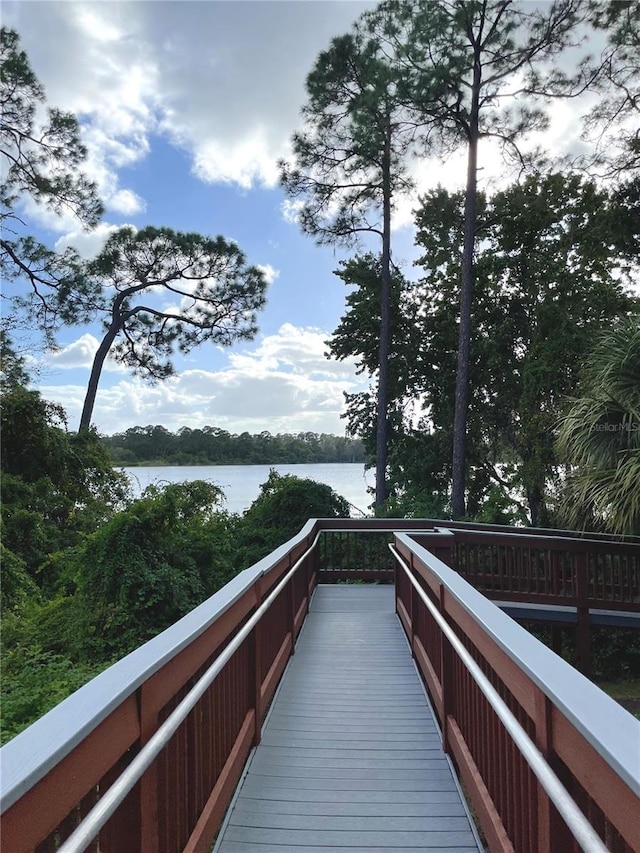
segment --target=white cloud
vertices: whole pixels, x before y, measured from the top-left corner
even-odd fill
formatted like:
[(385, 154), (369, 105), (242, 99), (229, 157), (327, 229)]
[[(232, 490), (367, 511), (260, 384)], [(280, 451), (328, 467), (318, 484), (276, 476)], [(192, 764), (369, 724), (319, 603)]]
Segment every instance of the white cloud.
[[(193, 172), (196, 177), (207, 183), (235, 183), (245, 189), (250, 189), (256, 182), (270, 188), (277, 184), (279, 174), (274, 154), (269, 148), (259, 128), (235, 143), (226, 144), (216, 140), (201, 142), (194, 145), (194, 157)], [(185, 134), (179, 134), (183, 139)]]
[[(344, 391), (353, 391), (362, 387), (362, 380), (355, 375), (354, 365), (327, 361), (323, 356), (326, 332), (284, 324), (276, 335), (267, 336), (254, 350), (228, 354), (228, 365), (217, 371), (198, 369), (186, 370), (155, 387), (134, 379), (124, 379), (109, 387), (104, 375), (97, 397), (93, 420), (101, 432), (110, 433), (122, 431), (134, 425), (161, 424), (173, 431), (185, 426), (217, 425), (232, 432), (268, 430), (273, 433), (307, 431), (343, 433), (346, 425), (340, 416), (344, 409)], [(53, 400), (65, 407), (72, 427), (78, 422), (86, 386), (49, 384), (39, 387), (45, 398)], [(91, 354), (98, 345), (94, 337), (86, 335), (59, 351), (49, 364), (57, 367), (88, 366)]]
[[(142, 4), (10, 4), (4, 9), (6, 22), (16, 28), (36, 74), (44, 85), (48, 104), (73, 112), (79, 119), (88, 155), (82, 170), (96, 183), (107, 208), (129, 216), (144, 209), (144, 205), (132, 189), (121, 186), (118, 172), (124, 165), (131, 165), (146, 155), (149, 149), (148, 136), (155, 126), (158, 107), (158, 68), (143, 39), (138, 38), (141, 23), (137, 7)], [(59, 221), (42, 209), (29, 209), (33, 221), (58, 231), (69, 230), (73, 225), (66, 216)]]
[(110, 209), (122, 214), (131, 216), (144, 211), (146, 207), (144, 201), (134, 191), (127, 189), (121, 189), (115, 191), (110, 198), (109, 205)]
[(278, 180), (277, 159), (286, 154), (291, 133), (299, 123), (299, 111), (304, 99), (304, 81), (314, 57), (373, 2), (309, 3), (249, 2), (181, 3), (25, 4), (8, 1), (5, 5), (6, 24), (17, 27), (35, 71), (46, 86), (48, 102), (77, 113), (82, 122), (89, 154), (86, 170), (98, 182), (108, 207), (131, 215), (132, 201), (122, 210), (122, 194), (132, 190), (119, 184), (118, 169), (147, 156), (151, 133), (162, 133), (191, 154), (193, 173), (206, 182), (233, 182), (245, 188), (257, 185), (274, 186)]
[[(86, 170), (98, 183), (109, 210), (131, 216), (144, 209), (144, 202), (131, 187), (123, 186), (120, 170), (148, 156), (152, 134), (161, 133), (190, 154), (194, 175), (206, 182), (234, 183), (246, 189), (256, 185), (272, 187), (278, 180), (277, 159), (288, 155), (291, 133), (301, 125), (300, 109), (305, 100), (304, 81), (317, 54), (327, 46), (331, 37), (345, 32), (357, 16), (376, 2), (291, 3), (264, 2), (162, 3), (129, 2), (90, 4), (64, 3), (19, 3), (5, 2), (5, 22), (18, 28), (36, 73), (45, 82), (49, 102), (74, 111), (81, 119), (89, 154)], [(565, 150), (579, 147), (581, 102), (560, 102), (550, 105), (552, 125), (543, 142)], [(424, 159), (414, 167), (420, 192), (438, 183), (460, 185), (465, 174), (457, 156), (444, 164)], [(482, 177), (491, 180), (505, 171), (484, 140), (482, 147), (486, 161)], [(393, 222), (396, 229), (411, 222), (413, 198), (400, 202)], [(281, 209), (286, 220), (296, 222), (300, 204), (287, 200)]]
[(300, 213), (304, 205), (304, 201), (300, 199), (289, 200), (291, 199), (285, 199), (281, 205), (281, 212), (284, 220), (289, 223), (297, 225), (299, 221)]
[(229, 362), (235, 370), (262, 377), (269, 375), (273, 372), (290, 373), (308, 377), (352, 377), (355, 370), (355, 363), (351, 361), (340, 362), (326, 358), (328, 333), (318, 329), (297, 327), (289, 323), (284, 323), (276, 335), (265, 336), (254, 350), (241, 353), (229, 352)]
[(276, 269), (270, 264), (256, 264), (257, 268), (262, 272), (265, 277), (267, 284), (271, 284), (278, 278), (280, 274), (280, 270)]
[(78, 9), (76, 15), (77, 27), (85, 32), (86, 36), (102, 43), (115, 42), (122, 38), (123, 32), (113, 23), (109, 23), (103, 15), (99, 15), (98, 10), (85, 6)]
[[(96, 353), (100, 343), (96, 336), (86, 332), (77, 339), (54, 350), (49, 350), (42, 359), (40, 367), (44, 367), (49, 374), (51, 368), (64, 369), (91, 368)], [(126, 372), (127, 368), (123, 366), (108, 356), (103, 367), (104, 372)]]
[(75, 249), (83, 259), (90, 259), (96, 256), (102, 249), (106, 241), (112, 233), (125, 226), (115, 225), (103, 222), (91, 231), (84, 231), (79, 228), (73, 229), (62, 235), (56, 242), (54, 247), (56, 251), (60, 252), (71, 245)]
[(83, 335), (75, 341), (69, 344), (49, 353), (46, 359), (48, 365), (60, 368), (67, 368), (90, 367), (94, 358), (100, 342), (92, 335), (87, 333)]

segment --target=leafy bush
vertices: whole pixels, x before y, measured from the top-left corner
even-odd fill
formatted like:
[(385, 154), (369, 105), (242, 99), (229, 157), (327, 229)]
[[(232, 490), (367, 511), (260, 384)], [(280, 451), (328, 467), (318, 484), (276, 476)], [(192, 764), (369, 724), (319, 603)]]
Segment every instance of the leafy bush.
[(101, 671), (107, 664), (79, 664), (62, 655), (43, 650), (37, 643), (4, 648), (0, 665), (2, 677), (2, 722), (0, 743), (5, 743)]
[(232, 575), (231, 558), (231, 519), (217, 506), (222, 492), (204, 480), (147, 488), (141, 498), (119, 513), (88, 538), (85, 547), (76, 555), (78, 594), (91, 613), (91, 624), (87, 628), (95, 653), (101, 655), (124, 654), (170, 625), (226, 583)]
[(309, 518), (349, 517), (349, 503), (329, 486), (312, 480), (291, 475), (280, 475), (275, 470), (271, 470), (267, 481), (261, 485), (259, 495), (236, 525), (236, 568), (241, 569), (253, 564), (300, 531)]
[(204, 481), (149, 487), (140, 498), (71, 547), (48, 555), (41, 563), (40, 572), (57, 579), (44, 597), (24, 570), (24, 561), (8, 551), (5, 594), (2, 642), (3, 740), (9, 739), (115, 660), (162, 631), (226, 583), (233, 576), (231, 533), (234, 519), (219, 508), (220, 490)]
[(0, 543), (0, 559), (2, 567), (2, 576), (0, 606), (3, 615), (8, 611), (17, 609), (31, 597), (38, 597), (38, 588), (26, 572), (26, 562), (16, 555)]
[(0, 446), (0, 459), (2, 474), (2, 543), (24, 562), (26, 571), (42, 586), (53, 586), (56, 580), (40, 571), (41, 566), (51, 553), (76, 544), (124, 505), (128, 490), (126, 478), (112, 469), (106, 453), (94, 432), (78, 436), (67, 433), (62, 409), (42, 399), (39, 393), (22, 387), (14, 387), (2, 394), (2, 442)]

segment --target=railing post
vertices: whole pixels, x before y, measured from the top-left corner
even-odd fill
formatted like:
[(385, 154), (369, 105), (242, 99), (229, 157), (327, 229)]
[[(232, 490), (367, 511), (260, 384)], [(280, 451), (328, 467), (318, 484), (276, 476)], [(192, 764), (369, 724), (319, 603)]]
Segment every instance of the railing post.
[[(289, 626), (291, 637), (291, 655), (295, 655), (295, 618), (296, 614), (295, 585), (296, 573), (290, 578), (289, 585)], [(291, 568), (292, 563), (292, 559), (290, 554), (288, 567)]]
[(455, 546), (455, 532), (447, 530), (441, 530), (437, 532), (434, 531), (432, 540), (429, 542), (428, 549), (437, 558), (456, 571), (460, 568), (456, 565), (454, 544)]
[[(323, 564), (322, 557), (323, 553), (321, 550), (320, 545), (323, 540), (326, 544), (327, 533), (325, 531), (320, 539), (319, 537), (317, 545), (312, 554), (313, 561), (312, 566), (312, 575), (315, 570), (316, 579), (315, 584), (319, 583), (321, 569)], [(326, 560), (326, 548), (325, 546), (324, 556)]]
[[(452, 676), (452, 651), (451, 646), (445, 634), (441, 630), (441, 656), (440, 665), (442, 696), (442, 743), (443, 751), (448, 755), (450, 751), (448, 732), (448, 720), (452, 707), (452, 697), (451, 693), (453, 681)], [(439, 587), (439, 603), (441, 616), (446, 622), (445, 599), (445, 585), (441, 583)]]
[[(250, 635), (249, 664), (250, 693), (255, 712), (255, 720), (253, 745), (257, 746), (261, 741), (262, 707), (261, 697), (262, 689), (261, 664), (261, 644), (262, 622), (258, 621)], [(256, 600), (256, 610), (260, 605), (263, 597), (262, 586), (262, 577), (255, 582)]]
[[(310, 588), (313, 571), (314, 562), (317, 560), (317, 554), (318, 548), (316, 547), (311, 555), (305, 559), (304, 572), (304, 581), (305, 585), (304, 589), (305, 605), (305, 619), (309, 612), (310, 600)], [(308, 546), (308, 540), (307, 542), (307, 548)]]
[(575, 573), (575, 581), (577, 612), (576, 635), (577, 669), (589, 678), (591, 671), (590, 634), (590, 626), (588, 596), (588, 553), (581, 552), (576, 555)]
[[(398, 608), (399, 594), (398, 580), (399, 578), (399, 566), (397, 560), (393, 560), (393, 564), (394, 578), (393, 576), (394, 584), (394, 606), (396, 615), (400, 614)], [(396, 544), (394, 539), (394, 546)]]
[[(538, 853), (562, 853), (573, 848), (573, 840), (570, 832), (553, 806), (547, 794), (539, 783), (537, 783), (537, 817)], [(553, 705), (551, 701), (540, 689), (536, 689), (535, 696), (535, 732), (536, 744), (551, 767), (558, 771), (557, 762), (554, 758), (553, 739)]]
[[(412, 584), (409, 581), (408, 586), (410, 599), (409, 600), (409, 607), (411, 624), (410, 625), (410, 644), (412, 657), (415, 658), (415, 638), (419, 615), (418, 610), (420, 603), (419, 597)], [(410, 567), (413, 574), (414, 568), (413, 553), (410, 556)]]
[[(156, 760), (147, 770), (140, 780), (140, 853), (155, 853), (159, 848), (159, 830), (158, 792), (159, 772), (158, 764)], [(149, 683), (142, 685), (139, 696), (140, 708), (140, 745), (144, 746), (157, 729), (159, 708), (154, 700), (154, 691), (148, 689)]]

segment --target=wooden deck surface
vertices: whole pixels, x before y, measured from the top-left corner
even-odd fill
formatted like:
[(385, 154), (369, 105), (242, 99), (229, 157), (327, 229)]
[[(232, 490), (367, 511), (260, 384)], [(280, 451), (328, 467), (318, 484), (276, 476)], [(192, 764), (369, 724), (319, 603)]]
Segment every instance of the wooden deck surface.
[(465, 808), (440, 745), (439, 736), (394, 609), (394, 586), (322, 585), (317, 588), (307, 620), (265, 726), (260, 746), (254, 751), (216, 846), (215, 853), (342, 853), (441, 851), (448, 853), (475, 853), (479, 850)]

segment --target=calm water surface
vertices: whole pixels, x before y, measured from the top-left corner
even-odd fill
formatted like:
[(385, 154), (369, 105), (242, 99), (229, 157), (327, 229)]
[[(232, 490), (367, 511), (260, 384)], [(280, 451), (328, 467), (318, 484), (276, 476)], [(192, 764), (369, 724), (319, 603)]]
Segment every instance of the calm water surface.
[(372, 501), (372, 496), (367, 493), (367, 486), (373, 486), (374, 473), (370, 471), (365, 475), (364, 465), (348, 463), (326, 463), (322, 464), (257, 465), (207, 466), (171, 466), (122, 468), (130, 477), (136, 496), (148, 485), (180, 482), (200, 479), (212, 482), (221, 488), (226, 497), (225, 508), (232, 512), (241, 513), (258, 497), (260, 485), (266, 481), (272, 468), (281, 474), (291, 474), (327, 484), (361, 512), (368, 513), (368, 506)]

